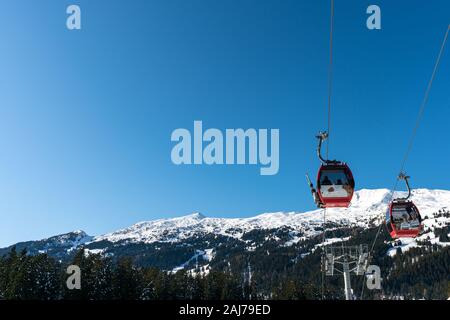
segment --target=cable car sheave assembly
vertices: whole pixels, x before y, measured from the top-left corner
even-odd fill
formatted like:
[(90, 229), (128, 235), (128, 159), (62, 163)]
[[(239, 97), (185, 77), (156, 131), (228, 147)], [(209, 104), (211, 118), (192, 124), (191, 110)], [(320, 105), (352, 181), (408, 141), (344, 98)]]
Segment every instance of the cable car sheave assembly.
[(415, 204), (409, 199), (411, 195), (411, 189), (408, 180), (410, 177), (405, 175), (404, 173), (401, 173), (398, 178), (400, 180), (404, 180), (408, 190), (408, 195), (404, 198), (393, 199), (390, 203), (386, 215), (386, 225), (389, 233), (393, 239), (404, 238), (413, 238), (417, 237), (423, 228), (421, 215)]
[(318, 140), (317, 154), (321, 162), (321, 165), (318, 171), (317, 178), (317, 188), (314, 187), (308, 175), (306, 175), (308, 184), (312, 193), (314, 201), (319, 208), (349, 207), (354, 192), (355, 182), (351, 171), (347, 164), (341, 161), (324, 159), (321, 154), (321, 150), (322, 142), (328, 138), (328, 132), (320, 132), (316, 137)]

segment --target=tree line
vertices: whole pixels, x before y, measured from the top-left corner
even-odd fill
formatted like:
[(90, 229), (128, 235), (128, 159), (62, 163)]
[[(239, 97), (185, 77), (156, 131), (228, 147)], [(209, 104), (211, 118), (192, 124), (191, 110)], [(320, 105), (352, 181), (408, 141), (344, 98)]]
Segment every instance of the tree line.
[(81, 290), (69, 290), (66, 285), (66, 281), (69, 276), (66, 272), (67, 264), (62, 264), (46, 254), (30, 255), (24, 250), (18, 253), (14, 247), (9, 254), (0, 258), (0, 299), (29, 300), (57, 300), (61, 299), (76, 300), (174, 300), (178, 299), (187, 300), (241, 300), (270, 298), (275, 299), (302, 299), (311, 298), (306, 286), (297, 281), (289, 280), (274, 289), (273, 293), (267, 295), (258, 293), (245, 275), (219, 271), (211, 271), (206, 274), (195, 274), (182, 270), (175, 273), (165, 271), (152, 267), (136, 267), (131, 258), (123, 257), (114, 262), (109, 258), (96, 254), (85, 255), (84, 250), (77, 252), (71, 264), (79, 266), (81, 271)]

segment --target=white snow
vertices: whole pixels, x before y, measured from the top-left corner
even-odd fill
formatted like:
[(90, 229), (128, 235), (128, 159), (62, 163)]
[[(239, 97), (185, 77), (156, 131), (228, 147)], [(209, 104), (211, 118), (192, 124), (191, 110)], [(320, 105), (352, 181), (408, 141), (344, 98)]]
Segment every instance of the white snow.
[(74, 240), (72, 240), (70, 244), (71, 244), (70, 248), (68, 249), (67, 250), (68, 253), (77, 249), (79, 246), (91, 241), (93, 238), (92, 236), (88, 236), (85, 232), (80, 230), (77, 230), (72, 233), (78, 234)]
[(212, 249), (205, 249), (203, 255), (204, 260), (209, 261), (211, 261), (214, 257), (214, 249), (210, 248)]
[(394, 257), (397, 253), (398, 248), (400, 248), (402, 252), (406, 252), (410, 249), (418, 246), (415, 239), (407, 238), (403, 238), (401, 239), (401, 243), (402, 244), (393, 246), (388, 250), (387, 255)]
[(203, 250), (196, 250), (195, 254), (192, 257), (182, 264), (172, 269), (172, 273), (176, 273), (178, 271), (185, 269), (191, 262), (196, 261), (200, 257), (201, 257), (208, 262), (212, 260), (214, 256), (213, 249), (207, 249)]
[[(209, 234), (221, 235), (241, 239), (244, 233), (257, 229), (268, 229), (289, 228), (289, 239), (282, 245), (289, 246), (322, 233), (323, 217), (323, 210), (313, 210), (306, 212), (283, 212), (265, 213), (249, 218), (210, 218), (198, 213), (175, 218), (141, 222), (124, 229), (95, 237), (90, 237), (81, 231), (74, 232), (76, 236), (75, 240), (67, 235), (63, 235), (56, 239), (60, 243), (69, 246), (68, 252), (74, 250), (81, 245), (104, 240), (112, 242), (124, 241), (137, 243), (141, 242), (148, 243), (160, 242), (179, 243), (191, 237)], [(355, 192), (350, 208), (335, 208), (326, 210), (326, 221), (334, 223), (337, 227), (352, 226), (366, 227), (379, 225), (384, 219), (388, 203), (393, 197), (388, 189), (363, 189)], [(412, 195), (412, 199), (420, 210), (425, 232), (416, 239), (401, 239), (401, 245), (389, 249), (387, 253), (392, 258), (400, 247), (403, 253), (414, 247), (420, 246), (420, 242), (426, 241), (443, 246), (450, 245), (450, 242), (440, 242), (434, 233), (435, 228), (440, 228), (450, 225), (450, 218), (444, 217), (437, 217), (436, 213), (440, 210), (448, 211), (450, 207), (450, 191), (440, 190), (414, 189)], [(199, 250), (186, 262), (171, 271), (175, 272), (185, 268), (192, 260), (201, 257), (208, 262), (212, 260), (214, 253), (213, 249)], [(348, 238), (327, 238), (325, 245), (348, 240)], [(256, 248), (256, 243), (249, 242), (245, 249), (253, 252)], [(86, 254), (103, 253), (103, 250), (89, 250)], [(275, 234), (268, 236), (267, 240), (280, 240)], [(394, 197), (405, 196), (404, 192), (395, 193)], [(314, 250), (323, 244), (318, 244)]]
[[(174, 218), (140, 222), (129, 227), (113, 232), (95, 237), (89, 236), (80, 230), (42, 240), (47, 242), (44, 247), (39, 248), (39, 253), (46, 253), (54, 247), (61, 248), (69, 254), (81, 246), (103, 241), (130, 243), (154, 243), (158, 242), (173, 243), (182, 243), (192, 237), (206, 235), (231, 237), (245, 242), (245, 250), (254, 251), (263, 244), (248, 239), (244, 241), (242, 237), (245, 233), (255, 230), (269, 230), (274, 228), (275, 232), (264, 236), (266, 241), (278, 241), (280, 246), (291, 246), (315, 236), (322, 234), (324, 210), (314, 210), (306, 212), (281, 212), (265, 213), (249, 218), (218, 218), (206, 217), (198, 212), (185, 216)], [(440, 216), (439, 212), (450, 212), (450, 191), (441, 190), (415, 189), (412, 193), (412, 199), (420, 211), (423, 220), (424, 232), (415, 239), (400, 239), (401, 244), (391, 247), (386, 254), (394, 258), (400, 248), (402, 252), (430, 243), (442, 246), (450, 246), (450, 242), (441, 242), (434, 232), (437, 228), (443, 228), (450, 225), (450, 217)], [(388, 189), (363, 189), (355, 192), (350, 208), (335, 208), (326, 210), (326, 222), (335, 224), (331, 228), (360, 226), (364, 228), (378, 225), (384, 221), (388, 203), (393, 197)], [(214, 257), (214, 248), (209, 244), (202, 244), (207, 248), (197, 251), (185, 262), (173, 269), (172, 272), (189, 268), (188, 272), (197, 274), (206, 274), (209, 270), (209, 263)], [(105, 246), (94, 246), (102, 249), (85, 249), (85, 255), (95, 254), (112, 255)], [(349, 240), (349, 236), (342, 238), (326, 238), (325, 245)], [(282, 241), (277, 229), (285, 228), (288, 233), (288, 237)], [(299, 257), (303, 258), (324, 244), (319, 243), (309, 252), (302, 252)], [(394, 198), (404, 196), (405, 192), (395, 193)], [(198, 258), (200, 269), (192, 267)]]
[(326, 246), (330, 244), (341, 242), (344, 242), (350, 239), (350, 237), (345, 237), (343, 238), (327, 238), (326, 241), (316, 245), (315, 247)]
[[(288, 227), (297, 233), (284, 245), (291, 245), (301, 240), (321, 233), (321, 229), (323, 222), (323, 210), (315, 210), (304, 213), (298, 212), (283, 212), (265, 213), (249, 218), (216, 218), (206, 217), (199, 213), (195, 213), (182, 217), (141, 222), (121, 230), (95, 237), (92, 242), (105, 240), (113, 242), (123, 241), (152, 243), (157, 242), (180, 242), (195, 235), (210, 234), (223, 235), (240, 239), (244, 233), (257, 229), (270, 229)], [(327, 209), (326, 216), (327, 222), (332, 222), (342, 226), (358, 226), (365, 227), (378, 224), (383, 221), (387, 205), (392, 197), (388, 189), (362, 190), (356, 191), (351, 205), (348, 209), (342, 208)], [(421, 212), (422, 217), (431, 216), (441, 208), (450, 208), (450, 191), (440, 190), (414, 189), (412, 199), (416, 204)], [(432, 230), (439, 223), (446, 225), (450, 223), (449, 218), (440, 218), (435, 223), (433, 219), (424, 220), (424, 225)], [(405, 193), (395, 193), (395, 197), (401, 196)]]
[(88, 256), (92, 254), (102, 254), (106, 251), (105, 247), (104, 249), (85, 249), (84, 254), (86, 256)]

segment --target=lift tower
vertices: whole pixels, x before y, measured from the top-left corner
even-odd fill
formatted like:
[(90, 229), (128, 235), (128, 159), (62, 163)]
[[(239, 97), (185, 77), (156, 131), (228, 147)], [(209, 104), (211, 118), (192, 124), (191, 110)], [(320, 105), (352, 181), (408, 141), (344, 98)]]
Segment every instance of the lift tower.
[(324, 254), (322, 258), (322, 271), (328, 276), (334, 276), (335, 272), (343, 274), (344, 284), (344, 291), (346, 300), (353, 300), (353, 296), (350, 278), (351, 273), (361, 276), (364, 275), (367, 267), (368, 259), (368, 245), (350, 246), (344, 246), (343, 244), (340, 246), (326, 246), (324, 249)]

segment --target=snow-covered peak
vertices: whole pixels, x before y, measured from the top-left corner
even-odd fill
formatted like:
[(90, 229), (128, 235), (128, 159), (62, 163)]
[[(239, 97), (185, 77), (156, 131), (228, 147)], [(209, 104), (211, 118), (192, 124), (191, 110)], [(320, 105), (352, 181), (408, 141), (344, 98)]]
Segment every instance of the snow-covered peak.
[(70, 232), (52, 237), (45, 239), (41, 240), (43, 241), (54, 242), (58, 242), (62, 244), (64, 244), (68, 242), (84, 243), (89, 241), (92, 240), (92, 237), (82, 230), (77, 230)]
[[(199, 213), (195, 213), (181, 217), (141, 222), (124, 229), (93, 238), (93, 242), (104, 240), (114, 242), (120, 241), (153, 243), (157, 241), (164, 242), (177, 242), (192, 236), (210, 233), (240, 238), (243, 233), (256, 229), (271, 229), (285, 227), (289, 227), (303, 234), (307, 237), (318, 234), (323, 222), (323, 210), (314, 210), (307, 212), (283, 212), (265, 213), (249, 218), (218, 218), (206, 217)], [(350, 208), (339, 208), (327, 209), (326, 216), (327, 222), (332, 222), (344, 226), (368, 226), (373, 223), (379, 223), (384, 217), (387, 205), (392, 198), (391, 192), (387, 189), (363, 189), (355, 192)], [(412, 192), (412, 199), (417, 205), (423, 216), (429, 215), (443, 208), (450, 208), (450, 191), (440, 190), (417, 189)], [(394, 198), (405, 196), (405, 192), (395, 192)]]

